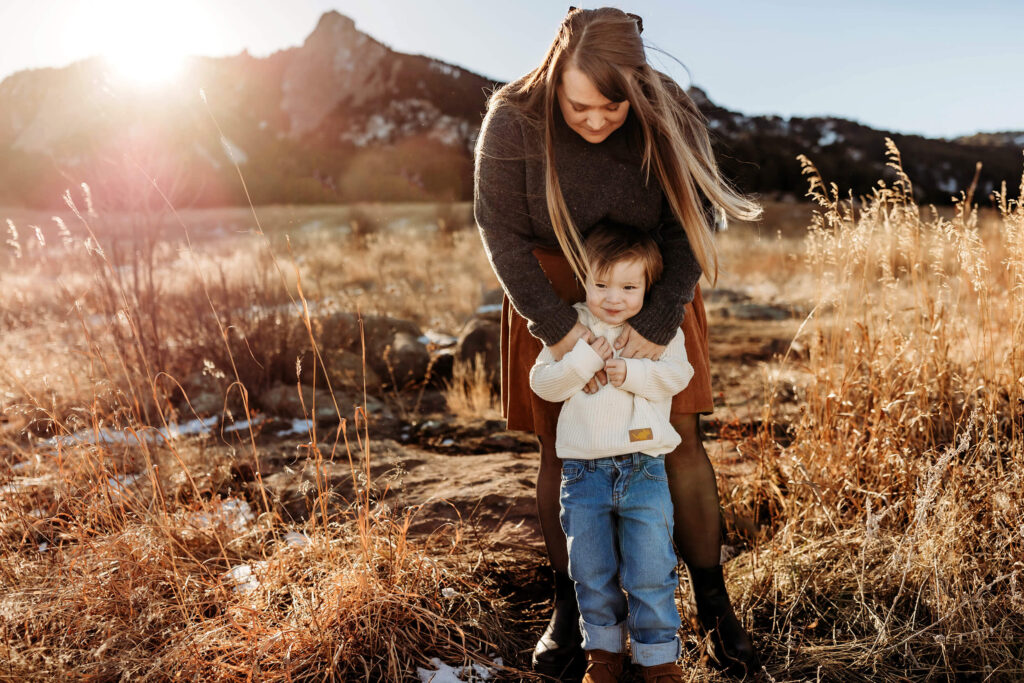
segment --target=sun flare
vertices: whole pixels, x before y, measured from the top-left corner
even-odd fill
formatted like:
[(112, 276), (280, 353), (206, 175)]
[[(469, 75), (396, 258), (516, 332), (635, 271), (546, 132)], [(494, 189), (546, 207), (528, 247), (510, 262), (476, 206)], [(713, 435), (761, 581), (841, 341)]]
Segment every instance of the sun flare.
[(88, 29), (100, 40), (102, 56), (109, 66), (112, 74), (124, 81), (136, 86), (155, 87), (168, 83), (181, 73), (186, 57), (203, 52), (204, 40), (210, 29), (206, 13), (199, 4), (186, 1), (171, 3), (135, 2), (131, 0), (106, 0), (96, 4), (87, 16)]
[(155, 50), (148, 46), (137, 48), (126, 47), (105, 53), (104, 58), (110, 67), (113, 74), (120, 79), (135, 85), (148, 86), (156, 86), (170, 82), (181, 72), (185, 56), (166, 51)]

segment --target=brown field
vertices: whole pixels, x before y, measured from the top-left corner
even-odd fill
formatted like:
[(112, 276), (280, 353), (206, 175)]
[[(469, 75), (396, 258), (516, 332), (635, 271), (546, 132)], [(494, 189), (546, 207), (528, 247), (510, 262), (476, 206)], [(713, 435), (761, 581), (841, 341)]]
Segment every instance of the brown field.
[[(531, 496), (536, 453), (530, 436), (503, 430), (491, 381), (494, 364), (451, 362), (450, 344), (473, 318), (484, 326), (496, 285), (465, 205), (285, 206), (140, 214), (105, 214), (77, 187), (61, 217), (11, 209), (0, 265), (0, 680), (420, 680), (416, 669), (436, 670), (433, 658), (461, 670), (463, 680), (528, 679), (529, 650), (546, 617), (547, 578)], [(705, 283), (717, 408), (707, 423), (707, 445), (718, 470), (726, 532), (727, 574), (736, 607), (763, 655), (765, 680), (1016, 680), (1024, 678), (1024, 207), (1020, 197), (965, 198), (951, 211), (916, 206), (905, 176), (852, 204), (808, 170), (815, 204), (769, 204), (762, 224), (734, 226), (719, 236), (721, 271), (716, 288)], [(725, 679), (705, 663), (693, 632), (684, 626), (684, 666), (698, 682)], [(691, 611), (685, 582), (677, 595), (684, 614)], [(189, 423), (200, 418), (210, 427), (190, 434)]]

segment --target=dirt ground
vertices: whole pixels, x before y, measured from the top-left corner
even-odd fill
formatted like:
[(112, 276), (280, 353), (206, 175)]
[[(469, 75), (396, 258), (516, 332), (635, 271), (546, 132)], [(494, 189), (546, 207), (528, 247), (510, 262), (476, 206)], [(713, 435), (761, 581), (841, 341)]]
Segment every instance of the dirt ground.
[[(467, 544), (486, 557), (490, 566), (505, 568), (492, 577), (496, 588), (509, 604), (509, 626), (523, 633), (518, 661), (505, 661), (509, 665), (528, 668), (533, 639), (542, 630), (548, 616), (550, 583), (535, 506), (534, 484), (539, 455), (533, 435), (505, 430), (502, 419), (456, 419), (444, 409), (444, 398), (429, 390), (420, 400), (420, 411), (414, 420), (402, 419), (385, 410), (369, 419), (370, 478), (376, 504), (414, 511), (410, 531), (415, 535), (444, 534), (459, 521)], [(767, 398), (764, 390), (766, 373), (776, 372), (788, 350), (785, 368), (798, 367), (803, 348), (790, 346), (801, 319), (783, 307), (758, 304), (731, 293), (711, 296), (708, 307), (716, 411), (703, 419), (705, 445), (719, 478), (720, 491), (730, 491), (758, 473), (756, 460), (737, 449), (736, 438), (758, 428)], [(264, 484), (276, 507), (286, 519), (302, 520), (308, 515), (316, 475), (294, 437), (268, 438), (261, 443), (261, 467)], [(354, 496), (351, 469), (346, 455), (324, 463), (321, 474), (342, 501)], [(774, 401), (779, 411), (796, 413), (795, 397), (784, 381)], [(694, 636), (687, 645), (691, 658), (701, 658)], [(244, 467), (235, 473), (236, 479), (255, 479)], [(737, 524), (751, 524), (750, 520), (732, 520)], [(731, 553), (742, 552), (743, 548), (729, 547)]]

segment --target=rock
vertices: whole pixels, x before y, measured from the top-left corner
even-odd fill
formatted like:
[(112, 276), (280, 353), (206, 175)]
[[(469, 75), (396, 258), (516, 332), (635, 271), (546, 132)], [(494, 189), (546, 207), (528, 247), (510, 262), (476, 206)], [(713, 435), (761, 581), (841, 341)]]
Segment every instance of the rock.
[[(321, 371), (317, 378), (317, 385), (324, 385), (323, 373), (325, 369), (332, 389), (358, 393), (363, 391), (365, 378), (365, 386), (367, 393), (378, 393), (382, 385), (381, 376), (372, 368), (369, 357), (364, 365), (361, 354), (342, 348), (334, 348), (322, 351), (321, 355), (325, 367)], [(314, 358), (312, 351), (308, 351), (303, 355), (301, 383), (312, 384), (313, 380)]]
[(727, 307), (723, 312), (726, 316), (746, 320), (763, 320), (776, 321), (785, 320), (793, 317), (792, 311), (788, 308), (770, 304), (749, 303), (741, 303)]
[[(423, 335), (419, 327), (412, 321), (384, 316), (372, 316), (363, 317), (363, 325), (367, 351), (368, 355), (376, 349), (379, 354), (386, 345), (392, 342), (395, 335), (402, 332), (416, 340)], [(358, 348), (351, 349), (358, 352)]]
[(734, 304), (743, 302), (750, 301), (750, 297), (738, 291), (721, 288), (711, 288), (706, 290), (702, 289), (701, 292), (702, 298), (706, 306)]
[(478, 362), (482, 362), (488, 378), (494, 385), (500, 381), (500, 324), (491, 320), (476, 317), (467, 322), (460, 333), (455, 355), (455, 361), (471, 368)]
[(444, 348), (437, 351), (432, 354), (428, 379), (428, 385), (438, 387), (443, 386), (450, 381), (453, 375), (454, 362), (455, 358), (455, 348)]
[(338, 312), (317, 319), (314, 323), (314, 332), (322, 348), (329, 349), (341, 348), (356, 352), (360, 352), (360, 332), (358, 318), (356, 314), (345, 312)]
[(187, 411), (188, 405), (198, 416), (203, 417), (220, 414), (224, 408), (224, 397), (218, 393), (211, 391), (203, 391), (188, 397), (188, 403), (184, 405)]
[[(293, 385), (279, 385), (266, 390), (258, 397), (258, 405), (266, 413), (273, 416), (293, 418), (300, 418), (309, 417), (315, 405), (317, 418), (327, 418), (335, 413), (331, 396), (327, 391), (320, 389), (314, 390), (310, 385), (301, 384), (302, 397), (300, 401), (299, 390)], [(343, 402), (339, 399), (339, 406)]]
[[(402, 331), (396, 332), (389, 342), (380, 347), (367, 347), (375, 349), (374, 367), (385, 378), (385, 382), (391, 384), (400, 389), (420, 383), (424, 380), (431, 359), (426, 347), (419, 339), (418, 329), (415, 335)], [(378, 357), (376, 349), (381, 349)]]

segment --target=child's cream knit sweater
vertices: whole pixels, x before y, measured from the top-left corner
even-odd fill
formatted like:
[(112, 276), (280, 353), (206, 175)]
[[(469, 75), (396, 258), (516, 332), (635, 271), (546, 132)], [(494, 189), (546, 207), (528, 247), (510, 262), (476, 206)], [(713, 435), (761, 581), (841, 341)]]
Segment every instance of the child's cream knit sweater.
[[(554, 402), (564, 402), (557, 423), (556, 452), (559, 458), (593, 459), (637, 452), (653, 455), (662, 455), (674, 449), (681, 440), (669, 421), (672, 397), (686, 387), (693, 375), (693, 369), (686, 356), (683, 332), (678, 330), (659, 360), (626, 359), (626, 379), (620, 388), (607, 383), (594, 394), (587, 394), (581, 390), (596, 372), (604, 367), (604, 360), (582, 339), (559, 361), (555, 361), (548, 346), (544, 346), (529, 374), (531, 387), (540, 398)], [(613, 345), (623, 326), (611, 326), (596, 318), (582, 302), (574, 305), (581, 323)]]

